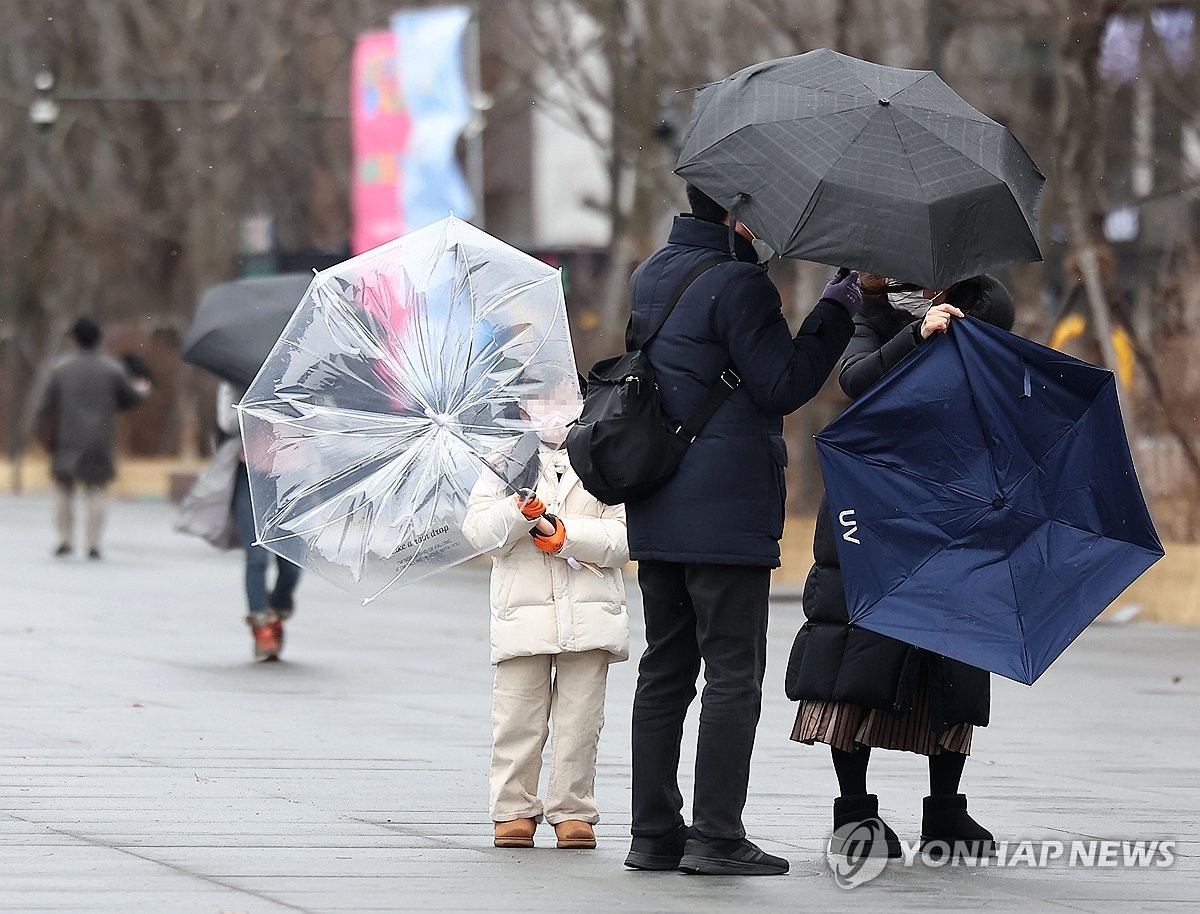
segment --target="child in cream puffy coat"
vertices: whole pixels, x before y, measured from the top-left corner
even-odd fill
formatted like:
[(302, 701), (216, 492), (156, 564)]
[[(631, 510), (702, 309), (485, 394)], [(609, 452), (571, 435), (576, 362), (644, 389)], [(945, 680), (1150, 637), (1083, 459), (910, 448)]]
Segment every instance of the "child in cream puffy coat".
[[(490, 780), (490, 813), (495, 826), (495, 845), (502, 847), (531, 847), (537, 823), (544, 817), (555, 829), (558, 848), (595, 847), (593, 825), (600, 820), (594, 794), (598, 742), (603, 722), (608, 664), (629, 657), (629, 624), (621, 567), (629, 560), (624, 506), (606, 506), (585, 491), (560, 444), (566, 427), (557, 435), (543, 431), (535, 498), (529, 501), (508, 493), (498, 480), (482, 479), (473, 492), (463, 532), (479, 548), (492, 548), (491, 603), (491, 659), (495, 667), (492, 716), (493, 740)], [(543, 802), (538, 790), (542, 756), (553, 719), (551, 771)], [(555, 519), (553, 536), (530, 535), (543, 511)]]

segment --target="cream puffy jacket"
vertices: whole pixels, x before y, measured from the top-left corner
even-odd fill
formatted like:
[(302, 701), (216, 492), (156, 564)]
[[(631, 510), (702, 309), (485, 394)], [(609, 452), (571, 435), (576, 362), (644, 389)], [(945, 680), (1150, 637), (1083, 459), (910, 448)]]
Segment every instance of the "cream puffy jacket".
[[(624, 506), (606, 506), (584, 490), (564, 451), (542, 448), (538, 496), (564, 523), (567, 538), (558, 556), (549, 555), (536, 548), (529, 532), (534, 524), (523, 517), (514, 498), (494, 479), (482, 479), (472, 493), (463, 529), (466, 537), (479, 548), (492, 548), (491, 603), (491, 662), (495, 664), (513, 657), (599, 650), (610, 652), (613, 661), (627, 659), (629, 651), (629, 622), (621, 567), (629, 560)], [(565, 561), (566, 556), (601, 567), (603, 578), (586, 569), (574, 570)]]

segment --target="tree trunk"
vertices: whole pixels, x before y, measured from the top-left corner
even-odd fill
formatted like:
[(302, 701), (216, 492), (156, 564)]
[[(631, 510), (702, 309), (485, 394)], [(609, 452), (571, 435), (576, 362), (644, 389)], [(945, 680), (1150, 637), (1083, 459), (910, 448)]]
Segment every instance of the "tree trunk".
[[(1104, 125), (1099, 106), (1102, 97), (1098, 67), (1101, 41), (1108, 16), (1100, 3), (1079, 4), (1072, 0), (1057, 48), (1055, 122), (1057, 145), (1061, 152), (1058, 178), (1065, 207), (1071, 245), (1081, 272), (1093, 330), (1100, 348), (1105, 366), (1115, 371), (1118, 362), (1112, 335), (1112, 324), (1097, 250), (1102, 242), (1099, 229), (1105, 208), (1102, 186)], [(1118, 392), (1124, 393), (1118, 376)]]

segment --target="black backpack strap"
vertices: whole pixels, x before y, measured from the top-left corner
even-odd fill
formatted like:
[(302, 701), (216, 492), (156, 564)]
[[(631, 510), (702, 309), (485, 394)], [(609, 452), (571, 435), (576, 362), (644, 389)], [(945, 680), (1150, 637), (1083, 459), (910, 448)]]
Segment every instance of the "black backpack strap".
[(676, 434), (693, 443), (708, 422), (727, 399), (741, 384), (741, 378), (731, 365), (722, 371), (717, 383), (710, 389), (701, 405), (676, 429)]
[(721, 263), (729, 261), (729, 257), (718, 257), (702, 261), (695, 266), (681, 281), (668, 300), (649, 334), (636, 346), (630, 346), (634, 322), (632, 313), (626, 335), (627, 351), (646, 347), (654, 336), (659, 332), (685, 292), (697, 278), (708, 270)]

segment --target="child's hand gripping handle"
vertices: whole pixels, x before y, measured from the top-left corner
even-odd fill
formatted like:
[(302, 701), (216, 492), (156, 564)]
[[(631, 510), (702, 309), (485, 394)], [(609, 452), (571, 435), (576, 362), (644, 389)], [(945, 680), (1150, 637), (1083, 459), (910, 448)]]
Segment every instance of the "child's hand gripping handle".
[[(517, 503), (523, 515), (526, 519), (537, 521), (532, 532), (542, 537), (551, 538), (558, 533), (561, 521), (548, 517), (545, 506), (532, 490), (528, 488), (523, 488), (516, 493)], [(586, 569), (598, 577), (603, 577), (603, 572), (593, 564), (579, 561), (573, 557), (563, 557), (571, 568), (575, 570)]]

